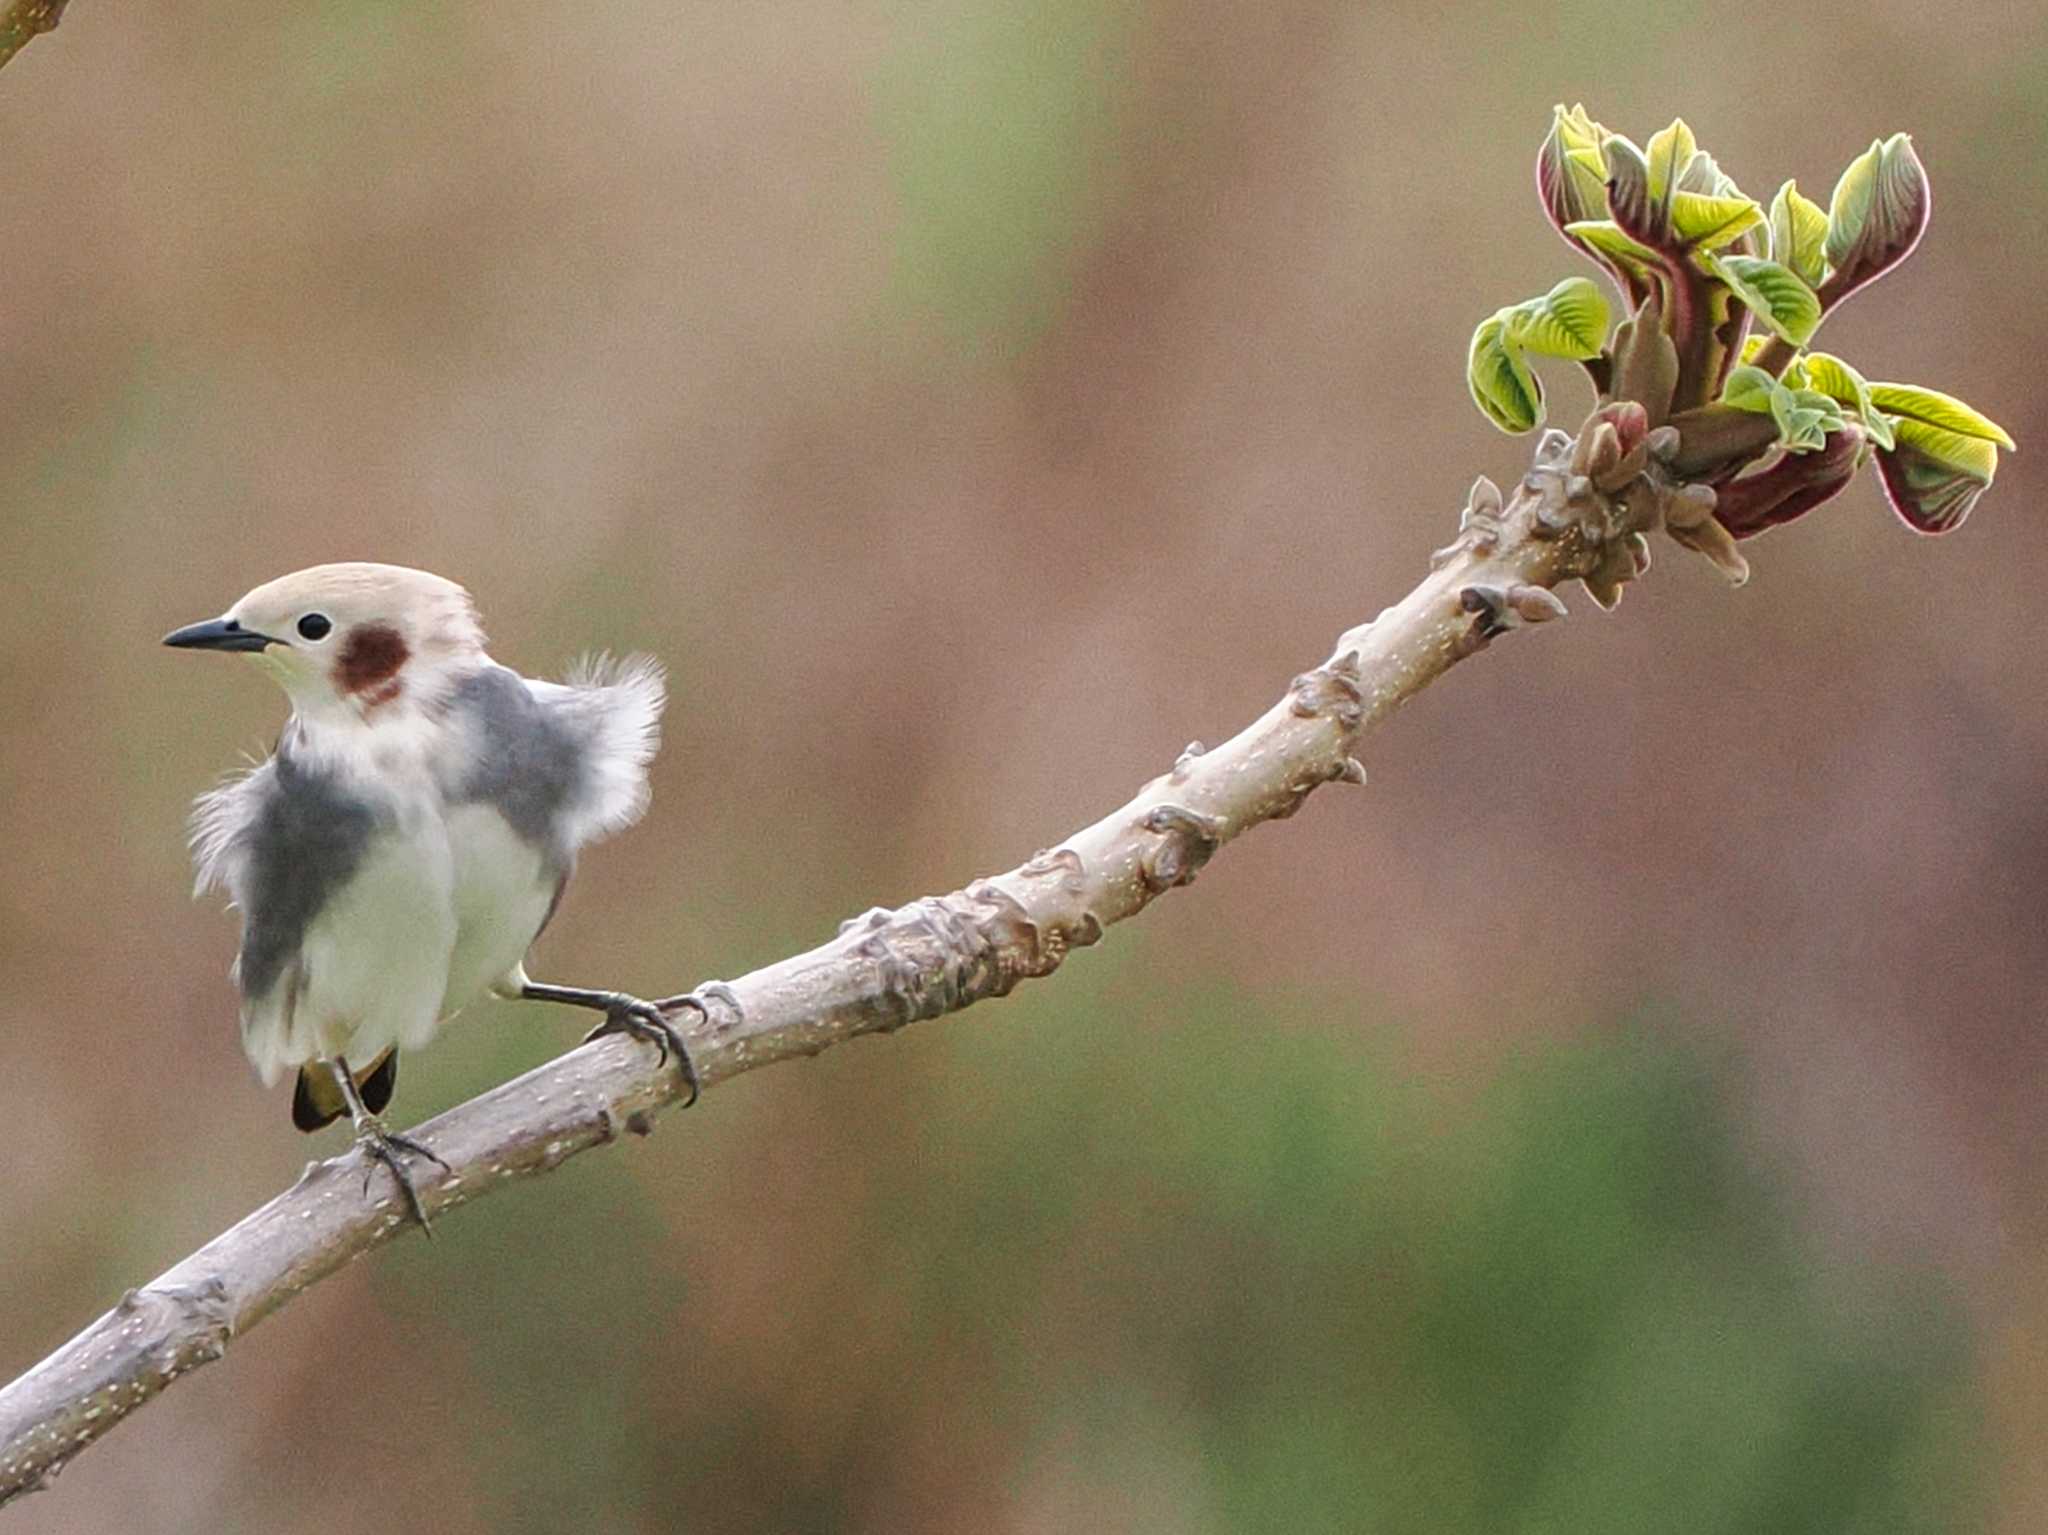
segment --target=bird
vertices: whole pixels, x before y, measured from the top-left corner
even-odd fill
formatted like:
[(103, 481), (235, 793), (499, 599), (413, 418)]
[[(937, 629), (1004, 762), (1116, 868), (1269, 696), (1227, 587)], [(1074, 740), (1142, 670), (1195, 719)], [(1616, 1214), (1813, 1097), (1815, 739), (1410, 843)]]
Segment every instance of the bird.
[(365, 1192), (374, 1163), (388, 1167), (419, 1224), (428, 1222), (405, 1154), (448, 1165), (427, 1146), (384, 1125), (401, 1052), (425, 1047), (448, 1020), (486, 995), (591, 1008), (605, 1015), (589, 1037), (622, 1032), (675, 1057), (693, 1103), (699, 1082), (690, 1054), (666, 1015), (696, 994), (651, 1003), (619, 990), (535, 983), (524, 968), (529, 948), (557, 911), (580, 849), (641, 817), (666, 694), (663, 667), (645, 654), (580, 662), (559, 683), (529, 679), (491, 658), (473, 599), (461, 585), (425, 571), (376, 562), (317, 564), (255, 587), (218, 617), (173, 630), (164, 645), (247, 656), (284, 687), (291, 709), (271, 756), (197, 797), (190, 822), (197, 895), (223, 888), (242, 925), (232, 976), (239, 992), (241, 1044), (265, 1087), (295, 1070), (292, 1122), (308, 1134), (347, 1114), (365, 1156)]

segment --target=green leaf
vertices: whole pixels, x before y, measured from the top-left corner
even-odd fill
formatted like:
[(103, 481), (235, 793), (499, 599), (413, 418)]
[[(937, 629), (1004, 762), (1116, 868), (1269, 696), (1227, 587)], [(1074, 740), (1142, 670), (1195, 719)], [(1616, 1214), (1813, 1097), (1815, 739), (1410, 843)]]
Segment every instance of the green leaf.
[(1776, 262), (1749, 256), (1707, 256), (1708, 268), (1781, 337), (1794, 346), (1803, 346), (1819, 326), (1823, 311), (1817, 295), (1788, 268)]
[(1609, 308), (1593, 281), (1576, 276), (1560, 282), (1548, 294), (1527, 301), (1506, 311), (1509, 338), (1515, 343), (1539, 354), (1580, 361), (1599, 356), (1604, 347), (1609, 327)]
[(1658, 253), (1630, 237), (1613, 221), (1604, 219), (1575, 222), (1565, 226), (1565, 233), (1601, 256), (1640, 274), (1659, 261)]
[(1662, 199), (1677, 188), (1698, 152), (1695, 136), (1683, 119), (1678, 117), (1665, 129), (1652, 136), (1644, 153), (1648, 166), (1648, 189), (1651, 199)]
[(1765, 370), (1745, 364), (1732, 369), (1722, 391), (1721, 402), (1738, 409), (1759, 413), (1771, 413), (1772, 397), (1779, 387), (1778, 382)]
[(1689, 246), (1707, 250), (1717, 249), (1737, 241), (1751, 229), (1763, 222), (1764, 210), (1752, 200), (1744, 197), (1711, 196), (1679, 191), (1673, 197), (1671, 209), (1671, 228), (1674, 235)]
[(1853, 409), (1868, 438), (1879, 446), (1890, 449), (1896, 443), (1889, 417), (1876, 407), (1869, 384), (1857, 370), (1831, 353), (1810, 352), (1798, 365), (1805, 385)]
[(1910, 254), (1926, 228), (1931, 204), (1927, 177), (1907, 135), (1898, 133), (1888, 140), (1876, 141), (1843, 172), (1831, 199), (1825, 254), (1832, 270), (1827, 280), (1830, 305), (1886, 272)]
[(1779, 445), (1794, 454), (1823, 450), (1829, 433), (1843, 430), (1844, 421), (1836, 402), (1812, 389), (1795, 389), (1776, 383), (1770, 399), (1770, 410), (1779, 427)]
[(1795, 181), (1789, 180), (1780, 187), (1770, 206), (1771, 257), (1789, 268), (1811, 287), (1819, 288), (1825, 272), (1825, 245), (1830, 226), (1828, 215), (1818, 205), (1798, 192)]
[(1474, 333), (1468, 353), (1468, 386), (1475, 402), (1493, 424), (1511, 434), (1530, 431), (1545, 418), (1541, 388), (1528, 367), (1520, 346), (1509, 333), (1508, 322), (1513, 310), (1503, 309), (1481, 324)]
[(1902, 428), (1909, 422), (1963, 437), (1975, 439), (2013, 450), (2016, 446), (2005, 430), (1960, 400), (1930, 389), (1892, 383), (1869, 384), (1869, 396), (1878, 408), (1898, 419)]

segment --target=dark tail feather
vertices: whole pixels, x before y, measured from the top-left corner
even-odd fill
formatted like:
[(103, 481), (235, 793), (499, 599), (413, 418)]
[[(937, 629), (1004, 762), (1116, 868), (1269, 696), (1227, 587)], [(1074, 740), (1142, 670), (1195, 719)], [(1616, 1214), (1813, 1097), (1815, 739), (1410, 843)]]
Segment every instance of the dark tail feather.
[(357, 1079), (359, 1088), (366, 1107), (373, 1113), (381, 1113), (391, 1100), (395, 1086), (397, 1067), (397, 1055), (395, 1049), (386, 1051), (371, 1067), (367, 1074)]
[[(303, 1132), (313, 1133), (347, 1114), (347, 1105), (325, 1062), (312, 1062), (300, 1068), (293, 1097), (292, 1116), (294, 1125)], [(395, 1050), (387, 1050), (371, 1066), (367, 1072), (356, 1076), (355, 1080), (366, 1107), (373, 1113), (381, 1112), (389, 1103), (395, 1087), (397, 1059)]]

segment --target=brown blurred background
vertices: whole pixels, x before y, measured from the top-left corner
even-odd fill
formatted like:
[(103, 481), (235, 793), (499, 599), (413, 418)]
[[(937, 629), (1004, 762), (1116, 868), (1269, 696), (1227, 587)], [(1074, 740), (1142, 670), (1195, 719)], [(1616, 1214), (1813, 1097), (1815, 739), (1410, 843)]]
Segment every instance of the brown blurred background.
[[(1526, 460), (1466, 399), (1462, 354), (1476, 320), (1585, 267), (1543, 223), (1529, 167), (1557, 99), (1641, 139), (1678, 112), (1754, 196), (1791, 174), (1815, 197), (1876, 134), (1911, 130), (1936, 186), (1934, 227), (1916, 259), (1831, 319), (1823, 342), (1875, 376), (1947, 388), (2004, 422), (2023, 448), (1965, 530), (1919, 541), (1890, 518), (1872, 481), (1758, 545), (1743, 592), (1668, 546), (1622, 608), (1516, 640), (1457, 672), (1369, 744), (1370, 788), (1321, 797), (1047, 984), (963, 1017), (742, 1081), (638, 1142), (462, 1213), (320, 1287), (0, 1519), (10, 1531), (2037, 1530), (2048, 1526), (2048, 929), (2048, 724), (2040, 668), (2048, 20), (2020, 4), (1666, 7), (929, 1), (886, 4), (325, 0), (150, 7), (83, 0), (0, 75), (0, 707), (1, 1379), (346, 1142), (302, 1139), (241, 1060), (227, 979), (233, 919), (186, 898), (189, 798), (275, 732), (283, 699), (248, 669), (160, 651), (157, 637), (284, 570), (339, 557), (423, 564), (474, 589), (503, 661), (543, 673), (587, 646), (658, 652), (675, 693), (649, 821), (587, 859), (536, 973), (650, 991), (740, 972), (826, 937), (836, 919), (1008, 866), (1116, 803), (1194, 737), (1219, 740), (1420, 573), (1476, 472), (1510, 480)], [(407, 1064), (396, 1109), (409, 1124), (566, 1048), (583, 1020), (492, 1004)], [(1584, 386), (1557, 368), (1555, 414), (1575, 417)]]

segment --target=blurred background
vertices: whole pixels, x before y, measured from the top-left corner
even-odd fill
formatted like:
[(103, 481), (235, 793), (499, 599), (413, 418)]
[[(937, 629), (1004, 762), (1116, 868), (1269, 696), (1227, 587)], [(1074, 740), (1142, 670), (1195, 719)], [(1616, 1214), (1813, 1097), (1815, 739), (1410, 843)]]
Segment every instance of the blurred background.
[[(1818, 514), (1747, 547), (1758, 574), (1740, 593), (1668, 545), (1623, 606), (1513, 641), (1461, 669), (1368, 743), (1369, 789), (1324, 795), (1045, 983), (959, 1017), (739, 1081), (656, 1133), (485, 1202), (323, 1284), (0, 1519), (10, 1531), (2035, 1531), (2048, 1526), (2048, 929), (2048, 718), (2039, 660), (2048, 39), (2039, 7), (1873, 0), (1852, 23), (1771, 3), (1645, 8), (1094, 0), (762, 3), (319, 0), (150, 7), (84, 0), (0, 75), (0, 707), (1, 1379), (347, 1143), (299, 1136), (241, 1059), (228, 978), (234, 919), (187, 896), (186, 805), (281, 722), (283, 697), (249, 668), (160, 650), (157, 638), (281, 571), (340, 557), (422, 564), (473, 588), (503, 661), (542, 674), (591, 646), (659, 653), (675, 695), (648, 821), (587, 857), (535, 973), (651, 993), (746, 970), (828, 937), (837, 919), (1007, 867), (1117, 804), (1192, 738), (1222, 739), (1421, 573), (1477, 472), (1510, 482), (1527, 460), (1466, 398), (1463, 350), (1478, 319), (1586, 267), (1545, 225), (1529, 167), (1559, 99), (1642, 139), (1678, 112), (1753, 195), (1792, 175), (1816, 198), (1877, 134), (1910, 129), (1936, 186), (1934, 226), (1918, 257), (1831, 319), (1823, 342), (1870, 374), (1953, 391), (2005, 423), (2023, 449), (1961, 533), (1916, 540), (1866, 479)], [(491, 1004), (406, 1063), (396, 1111), (408, 1125), (566, 1049), (587, 1019)], [(1558, 367), (1553, 413), (1575, 421), (1584, 385)]]

